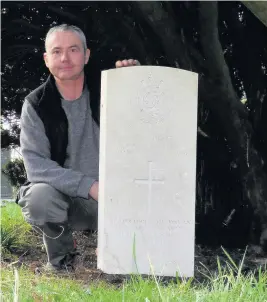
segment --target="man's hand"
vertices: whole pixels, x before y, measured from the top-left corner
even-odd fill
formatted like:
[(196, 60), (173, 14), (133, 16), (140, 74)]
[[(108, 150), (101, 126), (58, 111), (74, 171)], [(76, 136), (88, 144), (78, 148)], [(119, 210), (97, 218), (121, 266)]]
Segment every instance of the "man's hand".
[(129, 60), (125, 60), (121, 61), (120, 60), (115, 63), (116, 68), (126, 67), (133, 66), (139, 66), (141, 65), (139, 61), (138, 60), (130, 59)]
[(99, 184), (99, 182), (97, 181), (95, 181), (91, 187), (91, 189), (90, 189), (88, 198), (92, 198), (97, 201), (98, 201)]

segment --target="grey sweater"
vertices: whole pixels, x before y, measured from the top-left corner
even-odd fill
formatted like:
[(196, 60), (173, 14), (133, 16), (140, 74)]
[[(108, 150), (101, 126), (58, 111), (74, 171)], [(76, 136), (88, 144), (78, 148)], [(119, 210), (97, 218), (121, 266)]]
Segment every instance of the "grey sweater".
[(87, 198), (92, 184), (98, 179), (99, 155), (99, 128), (92, 118), (89, 99), (89, 92), (85, 88), (81, 96), (78, 100), (71, 101), (61, 100), (62, 106), (66, 114), (68, 121), (68, 143), (66, 160), (62, 168), (57, 162), (50, 160), (50, 144), (45, 132), (44, 125), (34, 109), (26, 98), (22, 108), (21, 121), (21, 131), (20, 138), (21, 150), (28, 178), (31, 183), (45, 183), (49, 184), (68, 196)]

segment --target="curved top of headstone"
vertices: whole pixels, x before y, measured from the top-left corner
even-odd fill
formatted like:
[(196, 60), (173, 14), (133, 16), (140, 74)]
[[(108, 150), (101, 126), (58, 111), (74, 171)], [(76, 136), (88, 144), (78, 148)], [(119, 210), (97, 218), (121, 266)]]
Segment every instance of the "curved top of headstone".
[(144, 70), (145, 71), (149, 70), (155, 72), (159, 71), (180, 73), (189, 74), (197, 76), (198, 74), (198, 73), (183, 69), (172, 67), (162, 66), (156, 65), (158, 66), (152, 65), (143, 65), (139, 66), (133, 66), (126, 68), (113, 68), (101, 71), (103, 72), (101, 73), (110, 72), (118, 72), (116, 73), (123, 72), (136, 72)]

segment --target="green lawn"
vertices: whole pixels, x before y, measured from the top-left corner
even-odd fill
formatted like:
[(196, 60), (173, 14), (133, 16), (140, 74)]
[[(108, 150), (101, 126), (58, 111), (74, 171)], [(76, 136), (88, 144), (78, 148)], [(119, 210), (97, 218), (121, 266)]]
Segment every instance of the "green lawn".
[(30, 225), (25, 222), (23, 216), (22, 216), (20, 207), (14, 203), (6, 203), (6, 205), (1, 208), (1, 255), (4, 256), (9, 255), (7, 256), (12, 257), (12, 252), (25, 249), (28, 246), (36, 242), (36, 237), (33, 236)]
[[(157, 278), (151, 277), (151, 280), (145, 280), (137, 276), (133, 276), (131, 280), (126, 282), (119, 288), (103, 283), (96, 283), (85, 286), (84, 281), (72, 280), (69, 278), (41, 276), (34, 275), (31, 271), (23, 267), (19, 269), (5, 266), (1, 268), (1, 296), (0, 301), (20, 301), (25, 302), (32, 301), (36, 302), (41, 301), (71, 301), (75, 302), (84, 301), (142, 301), (146, 302), (155, 301), (180, 301), (185, 302), (189, 301), (200, 302), (205, 301), (246, 302), (267, 302), (267, 272), (258, 271), (245, 276), (241, 274), (241, 269), (234, 264), (229, 255), (229, 264), (223, 270), (218, 261), (218, 272), (217, 276), (211, 276), (207, 273), (206, 283), (199, 284), (191, 279), (188, 281), (180, 281), (176, 284), (172, 283), (167, 286), (160, 283)], [(11, 253), (14, 248), (24, 247), (33, 243), (35, 239), (30, 236), (30, 226), (23, 221), (20, 208), (15, 204), (9, 204), (1, 209), (1, 233), (3, 237), (1, 239), (1, 253)]]
[(3, 269), (2, 274), (2, 297), (1, 301), (65, 301), (113, 301), (181, 301), (185, 302), (189, 301), (196, 302), (205, 301), (246, 302), (262, 302), (267, 301), (267, 275), (259, 272), (255, 275), (251, 275), (246, 277), (240, 275), (235, 277), (232, 273), (223, 274), (207, 282), (207, 284), (193, 286), (190, 281), (186, 281), (166, 286), (161, 285), (155, 280), (144, 280), (134, 276), (131, 281), (126, 282), (119, 288), (105, 284), (91, 284), (85, 287), (81, 282), (57, 277), (37, 276), (26, 270), (22, 269), (18, 270), (20, 271)]

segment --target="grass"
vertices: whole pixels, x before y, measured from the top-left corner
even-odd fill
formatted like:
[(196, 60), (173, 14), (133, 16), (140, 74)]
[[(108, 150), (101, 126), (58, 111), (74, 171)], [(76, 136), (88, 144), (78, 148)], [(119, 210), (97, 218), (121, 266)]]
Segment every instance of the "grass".
[(15, 301), (14, 296), (19, 301), (27, 302), (34, 301), (64, 301), (68, 302), (85, 301), (142, 301), (147, 302), (154, 301), (209, 302), (214, 301), (219, 302), (263, 302), (267, 301), (267, 274), (259, 271), (255, 274), (250, 274), (246, 276), (241, 275), (237, 275), (233, 272), (225, 272), (221, 271), (218, 276), (208, 280), (206, 284), (196, 285), (192, 285), (192, 280), (177, 282), (177, 284), (172, 283), (167, 286), (162, 285), (157, 279), (146, 280), (134, 275), (130, 281), (126, 281), (120, 288), (102, 283), (85, 286), (81, 282), (59, 277), (36, 276), (27, 270), (22, 268), (18, 271), (14, 271), (6, 269), (2, 270), (2, 297), (1, 301)]
[(17, 250), (24, 250), (36, 241), (36, 237), (32, 235), (31, 228), (29, 224), (25, 222), (21, 212), (21, 208), (16, 204), (7, 202), (5, 206), (1, 207), (1, 227), (0, 231), (1, 239), (1, 253), (2, 257), (8, 256), (12, 258), (12, 253)]
[[(119, 288), (105, 283), (93, 283), (85, 286), (85, 281), (73, 280), (69, 278), (58, 277), (38, 276), (34, 274), (27, 268), (23, 266), (18, 269), (11, 267), (2, 267), (1, 272), (1, 294), (0, 301), (19, 301), (28, 302), (32, 301), (36, 302), (43, 301), (64, 301), (68, 302), (85, 301), (120, 301), (124, 302), (133, 301), (139, 301), (150, 302), (154, 301), (209, 302), (213, 301), (220, 302), (267, 302), (267, 271), (261, 271), (251, 272), (246, 275), (242, 275), (242, 268), (244, 257), (240, 265), (236, 265), (231, 258), (229, 254), (225, 251), (229, 261), (223, 267), (218, 260), (218, 269), (217, 273), (212, 275), (206, 267), (206, 281), (203, 283), (192, 282), (194, 279), (182, 280), (164, 285), (154, 275), (149, 279), (143, 279), (139, 276), (134, 276), (129, 280), (124, 282)], [(13, 249), (17, 249), (32, 244), (33, 239), (29, 236), (30, 232), (30, 227), (24, 220), (21, 213), (21, 209), (15, 204), (8, 204), (1, 209), (1, 229), (2, 241), (1, 250), (5, 249), (12, 253)]]

